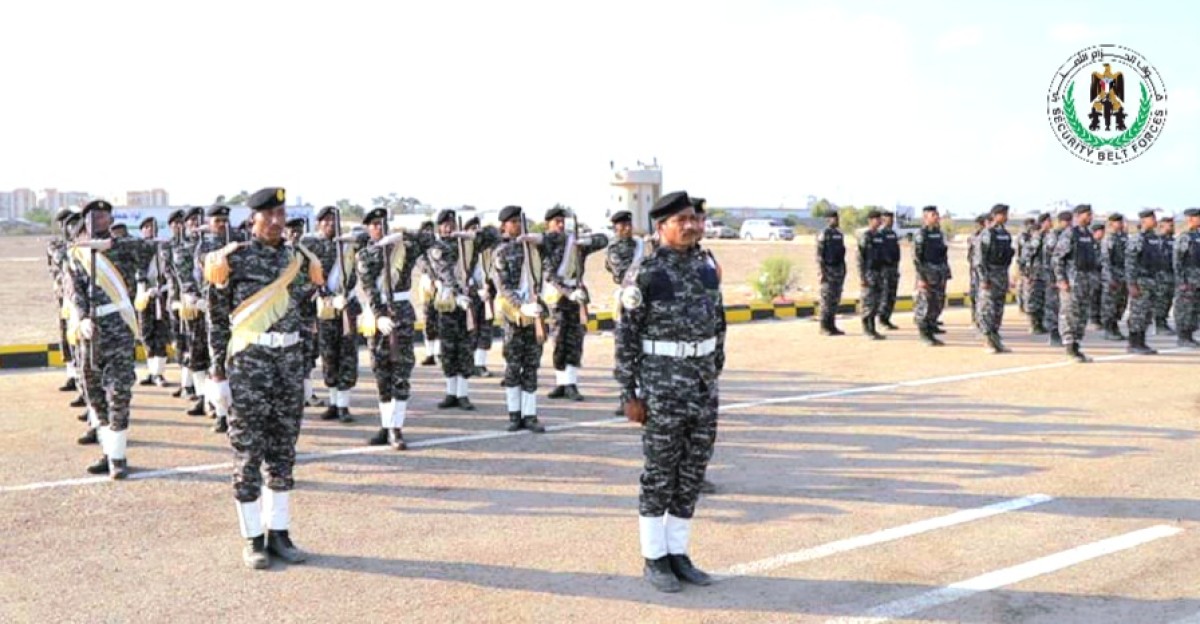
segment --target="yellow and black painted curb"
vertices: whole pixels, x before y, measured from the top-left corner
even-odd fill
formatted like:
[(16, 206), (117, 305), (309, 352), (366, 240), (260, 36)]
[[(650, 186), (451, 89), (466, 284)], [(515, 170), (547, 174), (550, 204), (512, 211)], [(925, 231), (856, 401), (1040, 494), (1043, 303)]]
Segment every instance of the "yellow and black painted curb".
[[(725, 306), (726, 323), (742, 323), (769, 320), (808, 318), (816, 315), (819, 306), (813, 302), (791, 302), (787, 303), (756, 303)], [(50, 344), (0, 346), (0, 369), (34, 368), (64, 366), (59, 344)], [(614, 323), (611, 311), (589, 314), (588, 331), (613, 330)], [(961, 307), (967, 305), (970, 299), (965, 293), (947, 296), (947, 307)], [(842, 299), (838, 309), (838, 314), (849, 314), (857, 311), (858, 299)], [(897, 298), (895, 311), (912, 311), (913, 299), (910, 295)], [(145, 361), (144, 348), (139, 345), (136, 350), (136, 360)], [(1007, 298), (1008, 303), (1015, 302), (1015, 297), (1010, 293)], [(417, 323), (415, 328), (418, 332), (423, 330), (423, 323)]]

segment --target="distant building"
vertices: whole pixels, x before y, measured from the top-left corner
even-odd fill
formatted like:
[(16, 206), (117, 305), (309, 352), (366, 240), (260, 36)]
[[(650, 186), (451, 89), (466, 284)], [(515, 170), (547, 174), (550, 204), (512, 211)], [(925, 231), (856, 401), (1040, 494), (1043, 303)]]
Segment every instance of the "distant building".
[(6, 218), (14, 219), (24, 217), (29, 211), (38, 207), (37, 197), (32, 189), (24, 188), (20, 188), (6, 194), (8, 198), (6, 202), (7, 208), (3, 215)]
[(608, 217), (622, 209), (632, 212), (634, 233), (644, 233), (651, 231), (649, 213), (652, 206), (662, 196), (662, 170), (656, 159), (650, 165), (639, 161), (635, 168), (625, 167), (617, 170), (610, 160), (610, 196), (603, 214), (580, 211), (580, 221), (596, 228), (602, 227), (608, 224)]
[(126, 194), (126, 204), (129, 206), (165, 206), (169, 205), (169, 195), (164, 189), (158, 188), (144, 191), (128, 191)]
[(38, 203), (40, 207), (48, 211), (52, 214), (62, 208), (83, 207), (90, 199), (90, 194), (86, 193), (73, 191), (69, 192), (60, 192), (56, 189), (48, 188), (43, 190), (41, 197)]

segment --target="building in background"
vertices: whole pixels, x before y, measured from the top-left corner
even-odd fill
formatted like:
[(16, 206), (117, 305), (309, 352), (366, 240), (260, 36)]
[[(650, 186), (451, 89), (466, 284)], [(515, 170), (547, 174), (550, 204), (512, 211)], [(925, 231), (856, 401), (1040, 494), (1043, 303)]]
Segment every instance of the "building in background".
[(127, 191), (126, 196), (126, 204), (129, 206), (165, 206), (169, 205), (169, 195), (166, 190), (159, 188), (142, 191)]
[(610, 160), (610, 195), (607, 207), (602, 214), (596, 214), (597, 211), (580, 211), (579, 215), (580, 221), (596, 229), (608, 225), (608, 217), (620, 210), (629, 210), (633, 217), (633, 227), (636, 234), (641, 234), (653, 231), (648, 214), (652, 206), (662, 196), (662, 169), (655, 158), (652, 163), (648, 164), (638, 161), (635, 168), (624, 167), (618, 170)]

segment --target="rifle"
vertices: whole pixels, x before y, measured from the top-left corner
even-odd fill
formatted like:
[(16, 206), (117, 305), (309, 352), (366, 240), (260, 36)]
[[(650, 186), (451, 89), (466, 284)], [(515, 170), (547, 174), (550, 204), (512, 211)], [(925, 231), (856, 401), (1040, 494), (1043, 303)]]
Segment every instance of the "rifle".
[[(470, 284), (470, 261), (467, 257), (466, 241), (463, 237), (462, 219), (460, 215), (457, 219), (458, 230), (456, 240), (458, 251), (458, 263), (462, 274), (463, 284), (467, 287), (469, 300)], [(469, 301), (465, 311), (466, 315), (466, 326), (469, 333), (476, 331), (476, 323), (472, 307)]]
[[(399, 362), (398, 326), (398, 321), (394, 306), (391, 270), (392, 258), (392, 251), (390, 245), (383, 245), (383, 258), (382, 277), (385, 305), (388, 315), (394, 326), (393, 331), (388, 335), (389, 345), (389, 362)], [(389, 232), (389, 225), (391, 214), (391, 208), (389, 207), (382, 226), (382, 237), (386, 238)]]
[[(523, 257), (524, 268), (523, 273), (529, 275), (529, 290), (525, 303), (538, 303), (540, 296), (540, 281), (534, 273), (530, 242), (526, 240), (522, 242), (524, 252)], [(544, 322), (540, 314), (534, 318), (535, 334), (538, 343), (543, 344), (546, 339), (546, 332)], [(519, 217), (521, 228), (521, 237), (527, 236), (527, 228), (525, 218), (522, 213)]]
[[(575, 247), (573, 250), (577, 257), (576, 264), (577, 267), (576, 288), (583, 291), (586, 296), (587, 292), (583, 282), (584, 271), (586, 258), (580, 246), (579, 225), (578, 216), (573, 214), (574, 226)], [(585, 334), (589, 316), (587, 306), (587, 302), (585, 296), (585, 301), (579, 303), (580, 309), (579, 315), (580, 319), (580, 324), (584, 326)]]
[(165, 279), (161, 259), (161, 254), (162, 248), (160, 243), (157, 239), (158, 233), (157, 221), (155, 221), (153, 227), (154, 263), (156, 274), (156, 281), (155, 286), (156, 290), (154, 298), (155, 304), (155, 316), (156, 320), (161, 321), (163, 317), (162, 301), (161, 294), (162, 289), (165, 285)]
[[(95, 300), (98, 294), (96, 275), (97, 267), (97, 250), (92, 247), (90, 255), (89, 289), (88, 304), (88, 317), (93, 325), (93, 334), (89, 346), (89, 362), (93, 369), (97, 367), (97, 353), (100, 341), (100, 333), (99, 322), (95, 315)], [(95, 241), (95, 209), (88, 213), (87, 229), (89, 242)]]
[[(342, 233), (340, 208), (334, 208), (334, 228), (335, 262), (341, 274), (338, 286), (338, 294), (345, 302), (349, 275), (345, 269), (341, 238)], [(345, 307), (338, 313), (341, 315), (343, 336), (349, 336), (354, 334), (350, 319)], [(390, 275), (390, 262), (387, 262), (388, 270)]]

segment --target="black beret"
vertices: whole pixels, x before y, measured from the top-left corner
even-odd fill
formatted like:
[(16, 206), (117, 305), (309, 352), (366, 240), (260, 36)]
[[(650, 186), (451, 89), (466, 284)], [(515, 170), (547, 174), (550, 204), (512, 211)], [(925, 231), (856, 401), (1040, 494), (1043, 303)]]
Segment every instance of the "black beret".
[(316, 220), (319, 221), (323, 219), (327, 216), (334, 214), (338, 209), (334, 206), (325, 206), (318, 211), (316, 215)]
[(439, 225), (448, 220), (454, 221), (456, 215), (455, 211), (450, 209), (443, 209), (437, 213), (435, 223)]
[(556, 206), (547, 210), (545, 214), (544, 220), (547, 221), (560, 217), (566, 217), (566, 209), (560, 206)]
[(74, 224), (78, 223), (82, 221), (82, 214), (77, 211), (70, 211), (70, 213), (63, 219), (62, 224), (64, 228), (68, 228)]
[(1037, 222), (1035, 218), (1030, 217), (1025, 219), (1024, 218), (1023, 225), (1027, 226), (1031, 226), (1036, 224), (1036, 222)]
[(1040, 224), (1051, 220), (1051, 213), (1045, 212), (1038, 215), (1037, 219), (1037, 223)]
[(1105, 224), (1102, 222), (1095, 222), (1090, 225), (1090, 229), (1093, 231), (1097, 231), (1105, 229)]
[(201, 206), (195, 206), (187, 210), (184, 219), (190, 219), (194, 217), (203, 216), (204, 210)]
[(619, 210), (610, 217), (610, 223), (615, 224), (622, 222), (632, 222), (632, 212), (625, 210)]
[(872, 209), (868, 211), (867, 216), (868, 219), (880, 218), (884, 213), (880, 210), (876, 209)]
[(182, 209), (176, 209), (169, 214), (167, 220), (168, 225), (169, 225), (177, 221), (183, 220), (186, 212)]
[(675, 191), (662, 196), (652, 207), (649, 214), (650, 218), (656, 221), (666, 218), (687, 208), (691, 207), (690, 199), (686, 191)]
[(1120, 222), (1124, 221), (1124, 215), (1120, 213), (1115, 213), (1108, 215), (1107, 220), (1110, 222)]
[(60, 208), (56, 213), (54, 219), (55, 222), (60, 223), (62, 222), (74, 212), (68, 208)]
[(1195, 217), (1200, 216), (1200, 208), (1191, 208), (1184, 210), (1184, 216), (1189, 217)]
[(77, 216), (69, 217), (64, 224), (64, 229), (72, 236), (77, 236), (86, 229), (87, 220), (82, 218), (82, 213), (77, 213)]
[(248, 217), (239, 224), (238, 228), (245, 231), (251, 231), (253, 226), (252, 217)]
[(286, 227), (291, 228), (304, 227), (306, 224), (306, 220), (302, 217), (293, 217), (285, 222)]
[(152, 216), (150, 216), (145, 218), (139, 223), (138, 227), (139, 229), (144, 228), (147, 224), (152, 223), (157, 225), (157, 220)]
[(982, 214), (977, 216), (974, 220), (976, 224), (985, 224), (989, 217), (990, 216), (986, 214)]
[(114, 223), (110, 228), (110, 230), (118, 230), (118, 229), (127, 231), (127, 226), (123, 223)]
[(368, 211), (364, 214), (362, 221), (363, 225), (367, 225), (376, 220), (387, 218), (387, 210), (383, 208), (375, 208)]
[(1009, 209), (1008, 205), (998, 203), (993, 206), (990, 211), (990, 215), (994, 216), (995, 215), (1008, 213)]
[(885, 216), (894, 217), (894, 213), (891, 210), (883, 209), (880, 212), (881, 216)]
[(706, 199), (701, 197), (697, 197), (691, 196), (689, 200), (692, 206), (696, 212), (701, 213), (705, 213), (705, 207)]
[(1072, 211), (1065, 211), (1060, 211), (1057, 215), (1057, 220), (1061, 222), (1070, 222), (1073, 217)]
[(502, 223), (521, 216), (522, 214), (522, 208), (514, 205), (509, 205), (501, 209), (498, 216), (498, 220)]
[(1154, 209), (1144, 209), (1138, 212), (1138, 218), (1145, 218), (1157, 216)]
[(108, 202), (99, 198), (98, 200), (94, 200), (85, 205), (81, 212), (81, 215), (86, 216), (90, 211), (95, 210), (110, 212), (112, 211), (112, 205)]
[(1168, 213), (1161, 216), (1158, 220), (1161, 222), (1173, 222), (1174, 218), (1173, 214)]
[(248, 207), (253, 210), (258, 210), (271, 209), (285, 204), (286, 198), (286, 190), (280, 187), (267, 187), (257, 191), (250, 196), (246, 202)]
[(937, 207), (933, 205), (929, 205), (922, 208), (922, 212), (938, 212), (938, 207)]
[(230, 213), (230, 207), (223, 205), (217, 204), (209, 207), (205, 212), (207, 217), (228, 217)]
[(478, 216), (473, 216), (465, 222), (464, 221), (463, 228), (469, 228), (476, 225), (480, 225), (481, 222)]
[(1073, 213), (1076, 215), (1092, 212), (1092, 208), (1090, 204), (1081, 204), (1074, 207)]

